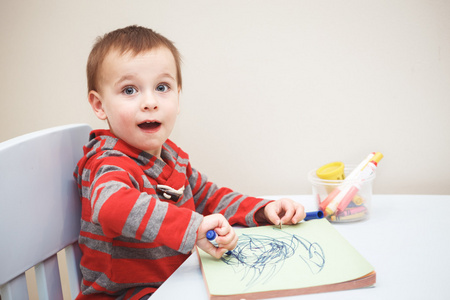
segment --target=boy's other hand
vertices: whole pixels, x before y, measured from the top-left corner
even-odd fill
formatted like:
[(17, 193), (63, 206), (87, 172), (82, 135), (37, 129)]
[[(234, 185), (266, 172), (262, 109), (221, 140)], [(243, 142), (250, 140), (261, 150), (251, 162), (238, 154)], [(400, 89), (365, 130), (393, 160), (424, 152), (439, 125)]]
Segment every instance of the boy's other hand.
[[(237, 246), (238, 237), (234, 230), (223, 215), (219, 214), (213, 214), (204, 217), (202, 222), (199, 227), (197, 233), (197, 240), (196, 245), (201, 249), (214, 257), (219, 258), (228, 251), (233, 249)], [(216, 241), (219, 246), (217, 249), (206, 237), (206, 234), (208, 230), (214, 230), (217, 234)]]
[(275, 225), (279, 225), (280, 221), (284, 224), (296, 224), (305, 218), (306, 215), (304, 209), (303, 205), (292, 200), (287, 198), (284, 198), (271, 202), (262, 209), (258, 210), (255, 216), (256, 221), (261, 224), (266, 223), (270, 223)]

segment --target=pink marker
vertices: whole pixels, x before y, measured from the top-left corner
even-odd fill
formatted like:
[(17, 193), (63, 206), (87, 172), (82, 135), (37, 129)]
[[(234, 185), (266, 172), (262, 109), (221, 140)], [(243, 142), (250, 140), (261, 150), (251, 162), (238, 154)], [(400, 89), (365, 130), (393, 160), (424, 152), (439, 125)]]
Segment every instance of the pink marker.
[(346, 195), (342, 199), (337, 207), (337, 214), (345, 210), (345, 209), (352, 200), (356, 194), (360, 189), (365, 180), (371, 176), (375, 171), (378, 163), (384, 156), (380, 153), (378, 151), (367, 165), (362, 171), (358, 177), (357, 182), (352, 185)]
[[(320, 209), (328, 215), (333, 214), (336, 209), (338, 204), (340, 203), (342, 198), (348, 191), (350, 187), (349, 182), (353, 181), (358, 175), (361, 170), (365, 167), (375, 154), (376, 153), (372, 152), (348, 175), (344, 181), (341, 186), (335, 188), (324, 200), (324, 201), (320, 203)], [(337, 195), (341, 193), (341, 192), (345, 193), (336, 198)], [(326, 209), (330, 204), (330, 208), (327, 213)]]

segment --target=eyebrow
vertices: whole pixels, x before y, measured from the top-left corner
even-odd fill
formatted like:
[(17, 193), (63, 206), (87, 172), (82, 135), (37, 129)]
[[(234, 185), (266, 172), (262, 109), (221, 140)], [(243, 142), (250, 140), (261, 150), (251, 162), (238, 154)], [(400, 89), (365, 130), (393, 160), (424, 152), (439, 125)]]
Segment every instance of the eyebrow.
[[(121, 83), (125, 81), (134, 79), (137, 76), (134, 74), (127, 74), (119, 78), (114, 84), (115, 86), (119, 86)], [(174, 77), (171, 73), (165, 72), (157, 76), (160, 78), (166, 78), (166, 77), (171, 79), (178, 83), (175, 75)]]
[(175, 81), (177, 81), (176, 78), (176, 76), (174, 76), (170, 73), (167, 72), (160, 74), (161, 79), (162, 78), (166, 77), (170, 78)]
[(134, 74), (128, 74), (123, 76), (113, 84), (116, 86), (120, 85), (123, 81), (130, 80), (136, 77), (135, 76)]

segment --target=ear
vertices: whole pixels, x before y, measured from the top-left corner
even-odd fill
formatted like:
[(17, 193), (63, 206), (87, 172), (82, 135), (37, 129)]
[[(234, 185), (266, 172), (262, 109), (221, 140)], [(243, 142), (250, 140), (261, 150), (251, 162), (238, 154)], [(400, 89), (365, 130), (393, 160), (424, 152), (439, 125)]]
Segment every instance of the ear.
[(91, 106), (93, 110), (97, 117), (101, 120), (106, 120), (107, 118), (106, 112), (104, 110), (102, 100), (100, 94), (97, 92), (92, 90), (92, 91), (89, 92), (88, 99)]

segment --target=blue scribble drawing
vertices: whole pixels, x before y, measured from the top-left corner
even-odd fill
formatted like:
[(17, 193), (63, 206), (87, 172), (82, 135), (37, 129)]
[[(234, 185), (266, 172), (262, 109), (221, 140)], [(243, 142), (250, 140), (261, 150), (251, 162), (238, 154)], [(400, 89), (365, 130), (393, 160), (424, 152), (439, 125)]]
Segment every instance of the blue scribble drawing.
[[(325, 264), (325, 256), (321, 246), (317, 243), (311, 243), (306, 239), (294, 234), (283, 231), (279, 231), (286, 236), (275, 238), (264, 235), (241, 235), (237, 245), (230, 255), (223, 256), (221, 260), (232, 267), (236, 273), (242, 273), (242, 280), (247, 280), (246, 286), (250, 287), (256, 284), (263, 284), (267, 282), (276, 274), (281, 270), (286, 260), (292, 257), (297, 257), (305, 263), (305, 268), (308, 268), (312, 274), (318, 274), (323, 268)], [(273, 230), (280, 230), (275, 228)]]

